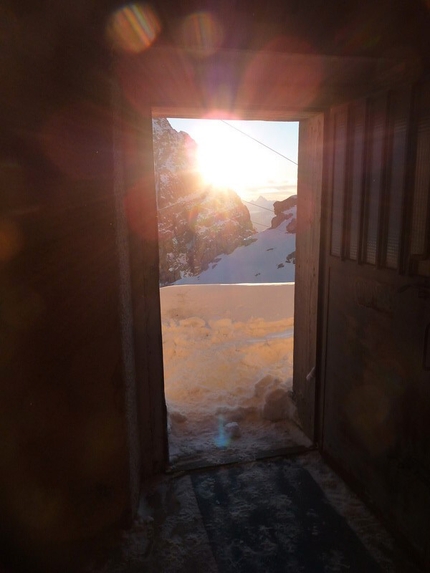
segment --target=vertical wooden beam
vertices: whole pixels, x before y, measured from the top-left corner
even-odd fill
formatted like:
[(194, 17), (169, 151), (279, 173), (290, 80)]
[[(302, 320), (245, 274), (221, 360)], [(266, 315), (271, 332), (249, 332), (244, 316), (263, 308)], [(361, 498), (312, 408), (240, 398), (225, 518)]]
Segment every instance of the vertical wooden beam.
[(138, 325), (139, 335), (144, 328), (143, 338), (146, 357), (146, 375), (142, 386), (137, 387), (141, 389), (141, 401), (150, 405), (150, 419), (152, 450), (152, 464), (151, 473), (158, 473), (166, 468), (168, 461), (167, 423), (167, 414), (164, 391), (164, 380), (160, 300), (159, 275), (158, 215), (155, 188), (153, 146), (152, 117), (150, 107), (141, 119), (139, 133), (140, 134), (139, 149), (142, 158), (143, 180), (143, 204), (144, 208), (142, 222), (145, 230), (142, 243), (143, 261), (142, 271), (143, 275), (143, 297), (140, 302), (144, 305), (143, 316), (144, 322)]
[(315, 436), (315, 412), (317, 328), (320, 248), (321, 220), (321, 203), (324, 137), (324, 115), (320, 114), (300, 123), (298, 182), (296, 265), (294, 354), (294, 366), (293, 389), (303, 430), (313, 441)]
[(128, 233), (130, 290), (131, 294), (133, 344), (136, 384), (136, 400), (142, 477), (153, 475), (163, 470), (167, 464), (167, 418), (164, 391), (161, 323), (159, 285), (158, 226), (154, 175), (152, 121), (150, 105), (142, 105), (138, 112), (124, 104), (122, 111), (122, 140), (125, 188), (124, 193), (124, 208)]
[(129, 518), (132, 519), (137, 511), (140, 493), (141, 463), (141, 455), (137, 406), (136, 371), (133, 338), (133, 320), (130, 275), (130, 265), (128, 231), (124, 201), (126, 184), (125, 179), (123, 123), (122, 118), (123, 108), (120, 90), (117, 84), (113, 82), (112, 89), (114, 176), (115, 214), (115, 226), (119, 279), (119, 309), (121, 334), (122, 358), (121, 362), (123, 385), (123, 398), (125, 417), (129, 478)]

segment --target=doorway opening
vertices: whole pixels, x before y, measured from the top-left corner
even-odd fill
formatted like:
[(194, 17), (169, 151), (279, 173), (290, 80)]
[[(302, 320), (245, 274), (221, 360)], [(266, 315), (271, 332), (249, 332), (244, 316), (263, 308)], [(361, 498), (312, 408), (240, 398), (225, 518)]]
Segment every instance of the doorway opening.
[(311, 442), (302, 431), (293, 397), (293, 353), (298, 134), (298, 122), (235, 121), (153, 117), (153, 140), (159, 235), (160, 285), (165, 393), (168, 416), (169, 463), (224, 463), (231, 460), (245, 460), (296, 447), (309, 447)]

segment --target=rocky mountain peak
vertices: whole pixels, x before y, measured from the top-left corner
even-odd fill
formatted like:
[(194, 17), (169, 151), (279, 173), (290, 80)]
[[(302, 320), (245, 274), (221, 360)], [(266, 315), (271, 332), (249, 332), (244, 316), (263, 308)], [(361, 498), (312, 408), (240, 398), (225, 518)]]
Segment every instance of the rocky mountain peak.
[(296, 233), (296, 219), (297, 199), (297, 195), (291, 195), (291, 196), (281, 201), (276, 201), (273, 203), (273, 207), (275, 215), (271, 221), (271, 228), (273, 229), (278, 227), (283, 221), (287, 221), (286, 230), (287, 233)]
[(160, 281), (162, 285), (169, 284), (184, 276), (196, 275), (207, 267), (218, 255), (231, 252), (255, 232), (251, 222), (249, 212), (236, 193), (229, 189), (220, 189), (204, 184), (199, 172), (197, 162), (197, 144), (188, 134), (174, 130), (166, 118), (155, 118), (153, 122), (153, 139), (156, 188), (159, 213), (158, 217), (160, 256)]

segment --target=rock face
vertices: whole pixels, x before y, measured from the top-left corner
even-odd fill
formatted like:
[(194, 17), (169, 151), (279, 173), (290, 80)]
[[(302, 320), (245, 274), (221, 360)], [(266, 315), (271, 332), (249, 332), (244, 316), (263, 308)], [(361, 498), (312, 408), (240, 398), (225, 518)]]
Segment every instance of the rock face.
[(296, 217), (297, 195), (293, 195), (281, 201), (275, 201), (273, 205), (275, 216), (271, 221), (271, 229), (277, 228), (283, 221), (288, 221), (286, 228), (286, 232), (294, 234), (296, 231)]
[(281, 201), (275, 201), (273, 204), (274, 211), (275, 215), (278, 215), (286, 211), (295, 206), (296, 206), (297, 202), (297, 195), (291, 195), (291, 196)]
[(153, 119), (154, 157), (157, 199), (159, 213), (158, 218), (160, 257), (160, 285), (168, 285), (184, 276), (195, 275), (207, 268), (210, 262), (220, 254), (232, 252), (255, 232), (253, 228), (248, 210), (234, 191), (227, 189), (219, 189), (204, 184), (198, 172), (196, 159), (197, 145), (188, 134), (174, 130), (166, 118)]

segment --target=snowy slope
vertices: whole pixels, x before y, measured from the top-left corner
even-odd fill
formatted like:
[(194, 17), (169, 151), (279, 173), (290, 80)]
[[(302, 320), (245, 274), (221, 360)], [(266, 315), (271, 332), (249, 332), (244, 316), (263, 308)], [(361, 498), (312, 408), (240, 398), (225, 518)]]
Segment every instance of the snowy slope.
[[(216, 284), (251, 283), (294, 282), (295, 266), (292, 262), (286, 262), (287, 256), (295, 251), (296, 234), (286, 233), (286, 223), (282, 223), (278, 228), (265, 230), (253, 236), (254, 241), (238, 248), (228, 255), (221, 255), (212, 262), (207, 270), (196, 276), (184, 277), (174, 284)], [(295, 217), (297, 207), (293, 207), (290, 211)]]
[(218, 462), (226, 451), (240, 459), (248, 459), (256, 451), (299, 444), (309, 446), (310, 442), (300, 431), (295, 406), (291, 399), (293, 353), (294, 284), (198, 285), (167, 286), (160, 289), (162, 322), (165, 384), (165, 394), (170, 420), (169, 448), (172, 461), (204, 452), (206, 461)]

